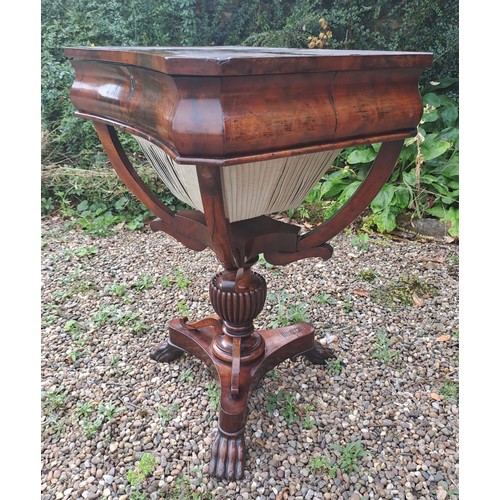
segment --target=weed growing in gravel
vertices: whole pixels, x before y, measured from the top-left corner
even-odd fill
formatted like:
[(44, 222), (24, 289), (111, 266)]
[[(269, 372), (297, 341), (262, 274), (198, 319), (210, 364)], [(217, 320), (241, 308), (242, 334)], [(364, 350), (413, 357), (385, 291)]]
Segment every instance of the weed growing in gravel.
[(181, 299), (177, 304), (177, 309), (179, 313), (182, 317), (188, 317), (189, 313), (189, 307), (184, 299)]
[(295, 323), (308, 321), (308, 317), (306, 312), (308, 307), (306, 303), (298, 302), (300, 303), (293, 303), (289, 300), (293, 295), (281, 291), (279, 294), (269, 294), (269, 298), (270, 302), (275, 302), (276, 306), (273, 308), (273, 312), (269, 316), (270, 321), (268, 326), (271, 328), (275, 328), (287, 326)]
[(312, 457), (308, 464), (308, 468), (311, 472), (315, 473), (319, 471), (323, 471), (327, 473), (330, 478), (334, 478), (336, 476), (338, 468), (339, 468), (337, 464), (333, 463), (332, 460), (325, 456), (319, 456), (317, 455)]
[(93, 321), (97, 326), (101, 326), (107, 323), (112, 318), (116, 311), (116, 306), (102, 305), (92, 316)]
[(88, 402), (83, 402), (78, 404), (76, 412), (78, 417), (83, 418), (84, 418), (88, 417), (93, 410), (94, 406), (92, 403)]
[(389, 348), (392, 344), (392, 340), (388, 338), (386, 333), (379, 329), (377, 332), (377, 339), (375, 343), (374, 350), (372, 354), (372, 358), (381, 360), (385, 362), (389, 362), (398, 356), (397, 352)]
[(62, 408), (66, 405), (67, 400), (67, 396), (62, 387), (58, 388), (54, 386), (45, 391), (42, 392), (42, 401), (44, 409), (48, 413), (58, 410)]
[(160, 421), (161, 425), (165, 425), (173, 418), (174, 412), (179, 410), (181, 406), (177, 405), (173, 405), (168, 408), (169, 409), (160, 408), (158, 409), (158, 413), (160, 417)]
[(172, 279), (168, 277), (164, 277), (161, 279), (161, 283), (164, 288), (168, 288), (170, 287), (172, 283)]
[(180, 378), (182, 382), (192, 382), (194, 379), (192, 372), (193, 371), (191, 367), (189, 368), (187, 368), (182, 374)]
[(219, 408), (220, 400), (220, 387), (218, 383), (213, 380), (207, 384), (207, 395), (208, 393), (210, 403), (213, 408), (217, 409)]
[(290, 394), (286, 394), (281, 390), (274, 394), (268, 395), (266, 404), (268, 411), (277, 412), (282, 415), (287, 423), (290, 424), (296, 422), (298, 419), (298, 409), (296, 403), (295, 397)]
[[(439, 481), (437, 485), (438, 487), (439, 488), (432, 493), (436, 494), (436, 498), (444, 498), (448, 497), (450, 498), (454, 497), (458, 498), (459, 494), (459, 493), (458, 489), (454, 488), (453, 488), (445, 481)], [(446, 492), (446, 495), (442, 494), (438, 496), (438, 490), (440, 490)]]
[(432, 297), (437, 295), (438, 289), (433, 285), (427, 282), (423, 279), (415, 275), (402, 275), (398, 280), (392, 281), (385, 286), (376, 289), (371, 293), (371, 297), (376, 300), (387, 305), (392, 306), (398, 304), (409, 306), (413, 305), (414, 301), (414, 294), (421, 298), (424, 297)]
[(122, 297), (125, 293), (127, 290), (127, 285), (123, 283), (118, 283), (110, 285), (107, 291), (110, 295), (118, 297)]
[(334, 358), (326, 360), (326, 370), (329, 375), (334, 375), (334, 374), (338, 375), (341, 373), (343, 366), (342, 362), (340, 358), (338, 358), (332, 359)]
[(175, 281), (179, 289), (183, 290), (187, 290), (189, 286), (190, 282), (189, 278), (185, 275), (184, 274), (180, 268), (176, 268), (175, 273)]
[(351, 305), (352, 299), (352, 295), (350, 294), (348, 294), (344, 302), (344, 306), (343, 309), (345, 313), (348, 313), (352, 311), (352, 307)]
[(376, 272), (371, 269), (366, 269), (368, 270), (363, 270), (358, 273), (357, 277), (361, 280), (370, 283), (374, 282), (378, 275)]
[(457, 383), (456, 382), (447, 380), (447, 382), (446, 380), (441, 388), (440, 387), (439, 393), (447, 399), (449, 400), (453, 400), (458, 401), (459, 397), (459, 387)]
[(303, 427), (307, 430), (311, 430), (316, 422), (314, 418), (310, 416), (310, 412), (314, 410), (314, 406), (310, 404), (306, 406), (305, 410), (305, 414), (303, 423)]
[(362, 250), (367, 250), (369, 247), (369, 237), (366, 233), (362, 233), (360, 234), (351, 238), (351, 243), (355, 249), (359, 251)]
[(68, 332), (72, 335), (77, 334), (80, 332), (80, 325), (76, 320), (72, 319), (66, 322), (63, 328), (64, 332)]
[(339, 466), (345, 473), (349, 474), (352, 472), (359, 472), (359, 467), (358, 462), (367, 452), (363, 448), (361, 441), (358, 440), (347, 444), (343, 446), (337, 444), (333, 444), (332, 446), (334, 450), (340, 453)]
[(185, 476), (181, 475), (176, 479), (173, 490), (169, 494), (168, 498), (172, 500), (211, 500), (214, 498), (212, 494), (208, 492), (204, 493), (200, 493), (194, 492), (190, 483), (189, 479)]
[(152, 276), (146, 273), (147, 274), (141, 274), (138, 278), (137, 282), (133, 284), (133, 288), (137, 290), (142, 291), (152, 288), (154, 285), (154, 281)]
[(98, 413), (102, 420), (112, 422), (115, 417), (120, 413), (124, 411), (124, 409), (116, 406), (116, 404), (111, 401), (106, 403), (100, 403), (98, 407)]
[(313, 299), (314, 301), (320, 304), (328, 304), (330, 305), (334, 303), (334, 301), (328, 293), (322, 293), (322, 294), (318, 296)]
[(88, 418), (84, 418), (83, 421), (83, 428), (85, 435), (89, 438), (90, 438), (94, 437), (97, 432), (101, 427), (103, 423), (101, 419), (97, 419), (91, 422)]
[(135, 486), (143, 482), (154, 470), (157, 463), (156, 457), (150, 453), (144, 453), (135, 468), (128, 471), (127, 474), (127, 479), (132, 486)]
[(86, 258), (84, 257), (90, 258), (98, 254), (99, 251), (97, 247), (93, 246), (88, 247), (82, 246), (80, 246), (72, 252), (73, 254), (79, 258)]

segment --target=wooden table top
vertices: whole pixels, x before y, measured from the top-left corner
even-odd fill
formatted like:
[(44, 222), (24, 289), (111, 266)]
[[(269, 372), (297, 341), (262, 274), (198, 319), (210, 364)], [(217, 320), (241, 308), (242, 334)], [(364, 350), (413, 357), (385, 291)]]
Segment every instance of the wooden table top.
[(120, 63), (148, 68), (171, 75), (202, 76), (223, 76), (319, 72), (399, 68), (425, 68), (431, 65), (432, 53), (376, 51), (309, 49), (300, 49), (234, 46), (209, 46), (207, 47), (78, 47), (65, 49), (65, 55), (70, 58)]

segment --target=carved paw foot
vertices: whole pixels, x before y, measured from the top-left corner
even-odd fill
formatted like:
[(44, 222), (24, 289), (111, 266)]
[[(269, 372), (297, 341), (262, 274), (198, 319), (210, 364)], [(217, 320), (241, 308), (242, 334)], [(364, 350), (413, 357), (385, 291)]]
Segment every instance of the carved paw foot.
[(326, 361), (329, 359), (335, 358), (335, 354), (333, 350), (322, 345), (316, 342), (314, 348), (302, 354), (301, 355), (314, 364), (326, 364)]
[(150, 358), (155, 361), (165, 363), (170, 362), (180, 357), (184, 352), (170, 344), (168, 340), (159, 345), (155, 350), (150, 353)]
[(227, 436), (218, 431), (214, 442), (212, 446), (212, 451), (210, 465), (210, 475), (221, 479), (234, 480), (243, 478), (243, 474), (245, 459), (245, 449), (244, 434), (242, 433), (237, 436)]

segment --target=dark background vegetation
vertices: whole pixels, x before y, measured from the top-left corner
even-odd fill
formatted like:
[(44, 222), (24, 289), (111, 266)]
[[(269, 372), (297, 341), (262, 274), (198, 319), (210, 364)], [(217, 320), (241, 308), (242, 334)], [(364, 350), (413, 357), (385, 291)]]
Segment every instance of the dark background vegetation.
[[(71, 64), (63, 56), (63, 47), (93, 45), (138, 46), (246, 45), (308, 48), (310, 37), (317, 37), (322, 29), (319, 19), (325, 19), (332, 34), (325, 48), (348, 49), (425, 51), (434, 53), (433, 67), (424, 73), (421, 80), (425, 109), (419, 140), (407, 142), (400, 164), (391, 181), (371, 207), (372, 215), (366, 226), (381, 231), (389, 231), (397, 227), (397, 218), (406, 212), (415, 217), (432, 216), (448, 223), (452, 237), (458, 235), (458, 2), (451, 0), (383, 0), (378, 2), (297, 0), (293, 1), (175, 0), (168, 1), (150, 0), (42, 0), (42, 90), (42, 209), (44, 213), (58, 210), (69, 219), (81, 219), (82, 213), (90, 222), (108, 217), (106, 228), (124, 218), (131, 228), (140, 227), (146, 214), (114, 177), (107, 175), (109, 168), (91, 123), (74, 117), (69, 95), (73, 74)], [(377, 147), (366, 146), (355, 154), (350, 150), (345, 151), (296, 215), (307, 217), (328, 215), (348, 196), (364, 177)], [(155, 186), (171, 205), (177, 203), (157, 182)], [(155, 185), (154, 176), (144, 167), (143, 174)]]

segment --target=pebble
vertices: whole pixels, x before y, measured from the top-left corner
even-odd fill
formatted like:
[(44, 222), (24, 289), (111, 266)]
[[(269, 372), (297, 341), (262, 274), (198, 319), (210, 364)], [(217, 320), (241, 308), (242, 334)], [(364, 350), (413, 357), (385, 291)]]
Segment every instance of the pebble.
[[(342, 232), (335, 239), (335, 261), (304, 260), (270, 270), (257, 264), (254, 269), (266, 277), (269, 294), (290, 293), (290, 300), (305, 304), (319, 342), (331, 347), (343, 364), (339, 373), (327, 365), (319, 367), (301, 358), (283, 362), (255, 388), (250, 399), (246, 433), (247, 459), (244, 480), (231, 482), (208, 478), (208, 465), (219, 411), (211, 405), (208, 389), (212, 379), (206, 367), (192, 356), (184, 356), (171, 363), (153, 363), (147, 353), (168, 335), (167, 320), (178, 316), (178, 302), (184, 299), (194, 320), (212, 314), (207, 283), (219, 267), (211, 251), (191, 252), (166, 234), (124, 230), (108, 238), (94, 238), (82, 231), (63, 230), (61, 221), (43, 220), (44, 243), (42, 251), (42, 390), (61, 390), (65, 405), (52, 409), (42, 399), (42, 500), (81, 498), (89, 500), (104, 498), (127, 499), (127, 472), (134, 469), (144, 453), (151, 453), (158, 461), (143, 486), (151, 499), (168, 497), (186, 479), (194, 495), (221, 498), (359, 500), (363, 498), (431, 499), (438, 482), (458, 483), (458, 405), (455, 400), (429, 401), (428, 394), (458, 376), (458, 341), (435, 343), (436, 332), (458, 331), (458, 280), (443, 264), (426, 270), (418, 259), (439, 257), (450, 263), (459, 248), (434, 242), (393, 241), (371, 236), (367, 250), (354, 249), (351, 235)], [(376, 300), (376, 294), (406, 275), (415, 275), (436, 287), (438, 296), (426, 298), (421, 308)], [(366, 454), (358, 460), (359, 473), (338, 470), (334, 478), (315, 464), (315, 459), (338, 464), (342, 448), (359, 439)], [(397, 357), (390, 361), (374, 358), (378, 330), (386, 334)], [(99, 407), (108, 403), (119, 409), (111, 422), (103, 422), (91, 436), (85, 428), (99, 416)], [(296, 419), (290, 423), (284, 405), (268, 411), (269, 400), (281, 392), (291, 396)], [(178, 268), (191, 280), (186, 290), (161, 285), (162, 277), (172, 277)], [(256, 322), (265, 329), (277, 310), (271, 296)], [(81, 347), (64, 328), (70, 319), (77, 321), (83, 339)], [(132, 286), (140, 275), (153, 276), (153, 288), (140, 291)], [(360, 269), (375, 271), (377, 280), (367, 284), (358, 277)], [(76, 257), (73, 250), (93, 246), (99, 251), (90, 257)], [(78, 364), (68, 364), (67, 357), (74, 348), (85, 351)], [(122, 297), (109, 293), (111, 285), (123, 283), (126, 291)], [(74, 418), (83, 402), (90, 407), (86, 420)], [(132, 330), (137, 319), (150, 328), (139, 333)], [(108, 310), (111, 316), (97, 325), (96, 314)], [(355, 288), (369, 290), (370, 297), (357, 296)], [(329, 303), (315, 300), (323, 294), (329, 295)], [(306, 427), (306, 417), (314, 423)]]

